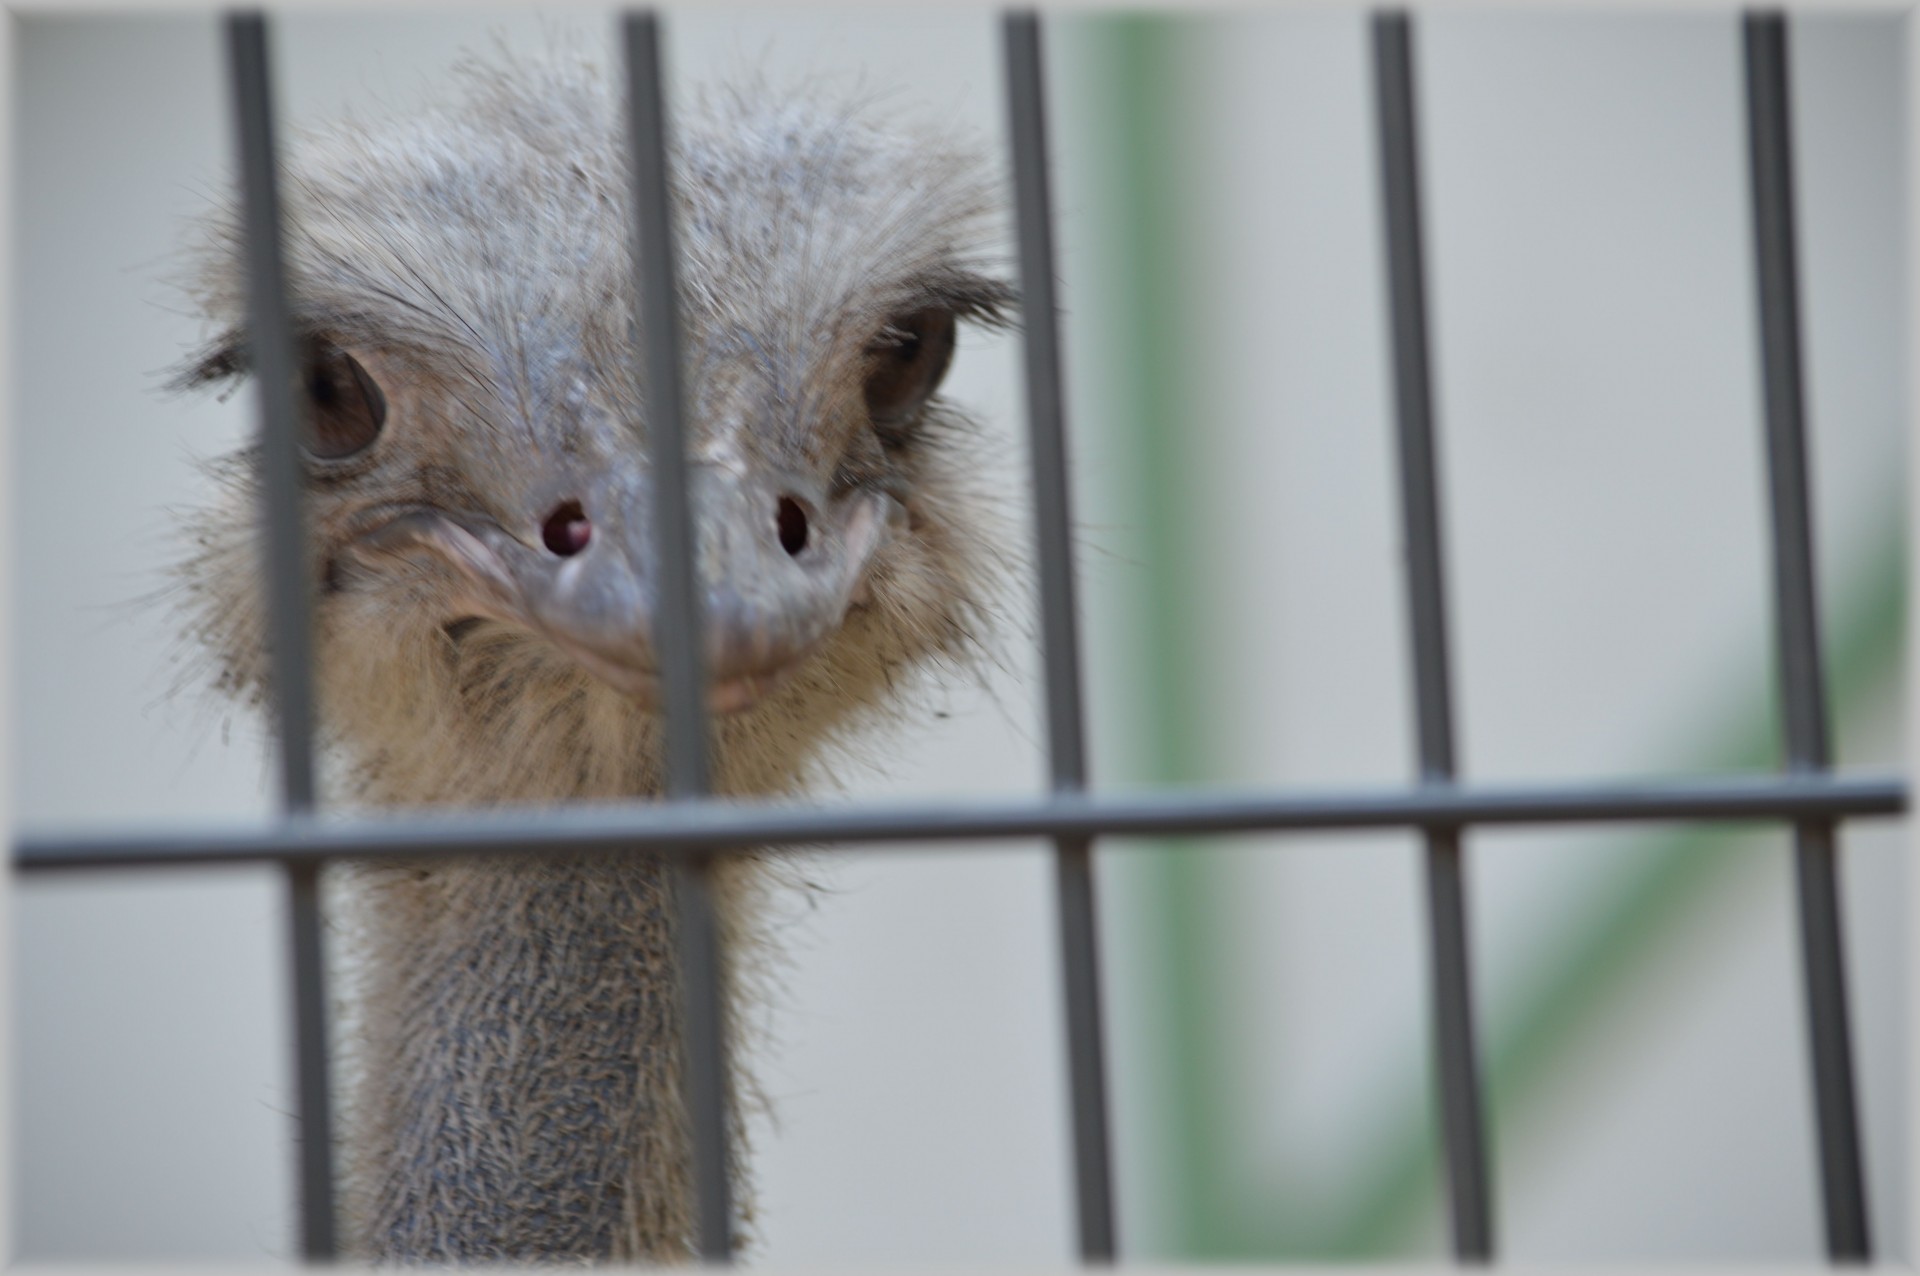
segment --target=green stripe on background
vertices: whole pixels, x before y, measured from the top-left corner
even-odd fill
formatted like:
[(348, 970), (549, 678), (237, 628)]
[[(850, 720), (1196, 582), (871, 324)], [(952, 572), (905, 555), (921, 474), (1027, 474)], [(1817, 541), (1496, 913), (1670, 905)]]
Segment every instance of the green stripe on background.
[[(1141, 587), (1127, 624), (1137, 646), (1137, 666), (1128, 671), (1127, 693), (1143, 706), (1144, 737), (1130, 743), (1135, 779), (1160, 785), (1203, 781), (1206, 707), (1190, 618), (1207, 614), (1205, 590), (1189, 566), (1197, 561), (1188, 462), (1198, 418), (1180, 374), (1187, 293), (1180, 267), (1175, 149), (1188, 131), (1179, 88), (1179, 21), (1131, 14), (1076, 22), (1070, 29), (1085, 45), (1099, 88), (1093, 117), (1104, 122), (1095, 143), (1111, 148), (1101, 157), (1114, 185), (1101, 207), (1107, 234), (1124, 266), (1101, 272), (1112, 302), (1105, 307), (1103, 374), (1115, 377), (1109, 420), (1134, 479), (1124, 501)], [(1232, 1220), (1211, 1170), (1226, 1163), (1228, 1125), (1217, 1051), (1192, 1049), (1193, 1043), (1221, 1040), (1220, 999), (1189, 994), (1211, 987), (1221, 959), (1209, 941), (1218, 915), (1220, 878), (1208, 859), (1177, 845), (1141, 849), (1125, 861), (1138, 897), (1152, 901), (1145, 929), (1155, 937), (1156, 986), (1174, 991), (1151, 1016), (1155, 1071), (1170, 1082), (1151, 1116), (1151, 1142), (1170, 1170), (1160, 1176), (1169, 1253), (1201, 1257), (1224, 1256), (1214, 1240), (1231, 1230)]]
[[(1171, 785), (1208, 779), (1208, 690), (1201, 676), (1206, 618), (1218, 616), (1199, 573), (1189, 457), (1203, 452), (1204, 388), (1187, 379), (1194, 364), (1186, 337), (1205, 283), (1192, 284), (1183, 249), (1181, 160), (1197, 133), (1188, 86), (1201, 75), (1195, 23), (1129, 14), (1061, 24), (1091, 73), (1074, 119), (1095, 122), (1075, 140), (1096, 150), (1109, 183), (1085, 215), (1099, 215), (1104, 233), (1101, 292), (1113, 299), (1095, 319), (1103, 342), (1102, 374), (1116, 377), (1105, 422), (1133, 463), (1122, 499), (1139, 564), (1125, 622), (1138, 639), (1135, 661), (1116, 690), (1143, 703), (1144, 740), (1129, 741), (1137, 780)], [(1247, 1181), (1244, 1167), (1273, 1163), (1271, 1150), (1249, 1146), (1230, 1104), (1228, 994), (1233, 984), (1220, 933), (1234, 882), (1220, 857), (1168, 845), (1127, 860), (1159, 1001), (1151, 1010), (1147, 1041), (1125, 1044), (1153, 1055), (1143, 1073), (1155, 1079), (1150, 1111), (1124, 1114), (1146, 1128), (1122, 1147), (1151, 1148), (1162, 1233), (1146, 1246), (1129, 1226), (1124, 1241), (1133, 1257), (1239, 1260), (1407, 1257), (1439, 1226), (1437, 1166), (1426, 1071), (1411, 1072), (1380, 1097), (1380, 1109), (1404, 1114), (1343, 1207), (1308, 1217), (1288, 1206), (1283, 1184)], [(1634, 993), (1729, 885), (1758, 865), (1750, 830), (1697, 827), (1617, 839), (1621, 877), (1545, 960), (1543, 975), (1510, 1007), (1493, 1007), (1483, 1022), (1491, 1107), (1510, 1147), (1548, 1107), (1556, 1081), (1609, 1011)], [(1897, 500), (1858, 578), (1844, 582), (1828, 648), (1836, 721), (1842, 730), (1867, 716), (1900, 685), (1905, 624), (1904, 513)], [(1731, 701), (1700, 717), (1710, 727), (1684, 769), (1706, 774), (1778, 765), (1775, 707)]]
[[(1618, 839), (1611, 853), (1630, 866), (1597, 905), (1572, 923), (1566, 941), (1546, 957), (1544, 973), (1511, 1009), (1500, 1008), (1487, 1057), (1492, 1112), (1511, 1137), (1547, 1112), (1554, 1080), (1588, 1048), (1586, 1036), (1648, 979), (1657, 976), (1683, 936), (1739, 878), (1763, 864), (1751, 829), (1697, 826)], [(1903, 515), (1895, 508), (1873, 550), (1841, 591), (1846, 601), (1830, 632), (1828, 665), (1834, 715), (1842, 732), (1874, 717), (1901, 685), (1905, 650), (1905, 531)], [(1346, 1217), (1327, 1225), (1258, 1230), (1241, 1236), (1242, 1256), (1379, 1257), (1407, 1253), (1431, 1217), (1436, 1183), (1433, 1145), (1422, 1127), (1382, 1149)], [(1768, 768), (1779, 764), (1778, 727), (1771, 705), (1734, 704), (1704, 719), (1727, 724), (1694, 755), (1692, 770), (1705, 775)], [(1426, 1079), (1407, 1079), (1392, 1108), (1416, 1113)]]

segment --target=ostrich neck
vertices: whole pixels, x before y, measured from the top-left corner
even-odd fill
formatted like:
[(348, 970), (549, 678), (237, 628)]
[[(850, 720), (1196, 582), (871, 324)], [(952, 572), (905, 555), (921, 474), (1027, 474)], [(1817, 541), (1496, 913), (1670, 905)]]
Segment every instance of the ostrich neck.
[(593, 860), (489, 860), (413, 869), (360, 869), (358, 887), (367, 948), (362, 999), (367, 1011), (353, 1153), (356, 1229), (365, 1257), (393, 1261), (501, 1261), (684, 1258), (688, 1228), (687, 1175), (678, 1099), (679, 1025), (673, 962), (672, 876), (658, 859), (636, 856)]
[[(343, 1037), (352, 1075), (345, 1145), (348, 1227), (358, 1257), (388, 1261), (463, 1262), (588, 1259), (683, 1261), (690, 1256), (692, 1201), (679, 1077), (681, 1045), (672, 867), (655, 857), (637, 854), (448, 860), (426, 866), (352, 865), (338, 879), (353, 1027)], [(358, 691), (340, 696), (337, 720), (354, 724), (349, 787), (360, 802), (383, 807), (632, 799), (658, 793), (658, 723), (635, 715), (622, 697), (568, 694), (530, 674), (499, 720), (471, 730), (458, 749), (417, 728), (424, 706), (403, 704), (393, 712)], [(792, 793), (817, 731), (782, 748), (756, 747), (737, 724), (715, 723), (715, 790), (726, 795)], [(722, 861), (715, 879), (723, 936), (731, 953), (757, 948), (763, 871), (754, 856), (734, 855)], [(733, 1011), (735, 960), (727, 964), (727, 1006)]]

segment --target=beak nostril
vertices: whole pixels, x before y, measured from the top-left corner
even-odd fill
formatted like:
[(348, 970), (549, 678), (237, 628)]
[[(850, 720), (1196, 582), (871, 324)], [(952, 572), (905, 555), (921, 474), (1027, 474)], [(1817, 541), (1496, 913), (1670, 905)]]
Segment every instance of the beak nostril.
[(542, 527), (542, 539), (546, 547), (557, 556), (564, 557), (575, 555), (584, 549), (591, 539), (592, 526), (578, 500), (569, 500), (559, 505), (548, 517)]
[(808, 516), (799, 502), (790, 497), (782, 497), (778, 503), (777, 519), (778, 535), (783, 549), (791, 556), (797, 557), (807, 546), (810, 532)]

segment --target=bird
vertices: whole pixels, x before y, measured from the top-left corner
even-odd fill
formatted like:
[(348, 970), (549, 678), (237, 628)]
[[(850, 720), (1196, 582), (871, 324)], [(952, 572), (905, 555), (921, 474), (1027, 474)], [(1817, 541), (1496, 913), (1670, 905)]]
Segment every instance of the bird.
[[(313, 668), (326, 801), (355, 809), (542, 805), (658, 798), (664, 765), (647, 401), (638, 375), (629, 175), (621, 89), (590, 57), (503, 54), (461, 63), (436, 101), (392, 119), (343, 118), (302, 132), (286, 149), (281, 182), (313, 600)], [(976, 140), (909, 117), (896, 102), (753, 80), (703, 89), (674, 116), (671, 155), (689, 476), (718, 797), (802, 796), (833, 785), (845, 750), (912, 721), (915, 676), (976, 669), (998, 630), (1016, 561), (986, 431), (940, 393), (963, 324), (995, 330), (1015, 322), (1019, 297), (1004, 268), (1003, 185)], [(694, 1242), (669, 865), (632, 854), (345, 863), (329, 870), (326, 913), (341, 975), (342, 1218), (347, 1253), (372, 1262), (685, 1261)], [(258, 444), (216, 458), (177, 573), (185, 630), (214, 688), (250, 710), (270, 711)], [(190, 294), (211, 335), (180, 365), (176, 387), (235, 387), (249, 378), (241, 218), (225, 205), (209, 212), (188, 249)], [(738, 853), (717, 867), (727, 1022), (741, 1032), (771, 940), (768, 901), (792, 885), (769, 854)], [(729, 1079), (736, 1105), (753, 1094), (738, 1065)], [(736, 1120), (730, 1158), (746, 1169)]]

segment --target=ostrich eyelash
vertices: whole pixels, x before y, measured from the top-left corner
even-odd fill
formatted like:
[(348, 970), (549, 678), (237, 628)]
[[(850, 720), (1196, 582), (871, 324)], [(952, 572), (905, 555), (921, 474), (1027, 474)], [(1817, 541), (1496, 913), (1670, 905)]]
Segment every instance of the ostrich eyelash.
[(913, 338), (912, 334), (890, 323), (881, 328), (866, 348), (868, 353), (875, 353), (900, 347)]
[(198, 390), (217, 385), (224, 386), (219, 395), (219, 401), (224, 402), (234, 393), (250, 371), (250, 360), (246, 349), (244, 333), (236, 331), (224, 334), (207, 349), (193, 356), (177, 367), (166, 383), (166, 390), (176, 393)]
[(1015, 325), (1014, 313), (1020, 304), (1020, 294), (1012, 285), (990, 277), (962, 274), (929, 281), (900, 308), (902, 312), (913, 309), (936, 308), (948, 310), (958, 320), (975, 323), (990, 330), (1004, 330)]
[[(237, 325), (227, 329), (199, 351), (173, 367), (164, 389), (176, 393), (200, 390), (213, 386), (223, 386), (220, 396), (222, 402), (254, 371), (245, 325)], [(351, 337), (373, 331), (370, 320), (357, 318), (346, 310), (328, 312), (295, 320), (293, 336), (296, 350), (314, 342), (343, 348), (354, 343)], [(377, 344), (390, 344), (384, 339)]]

